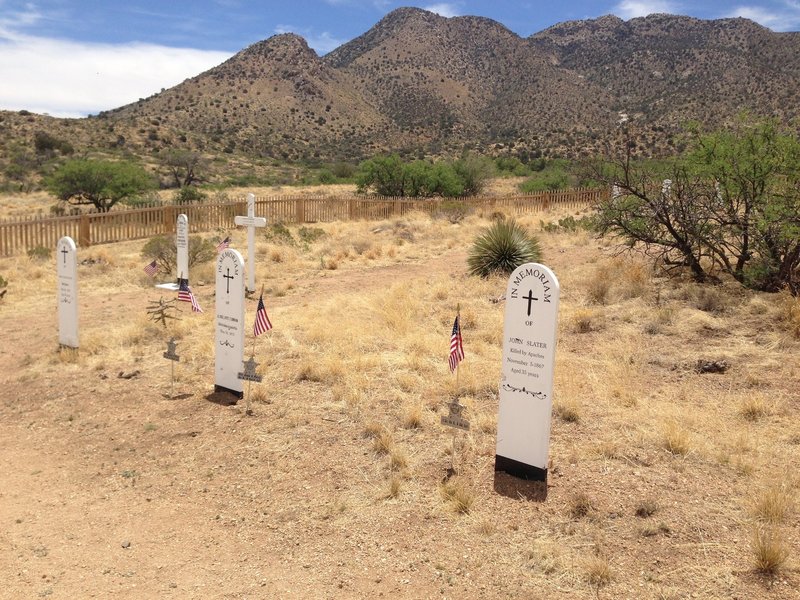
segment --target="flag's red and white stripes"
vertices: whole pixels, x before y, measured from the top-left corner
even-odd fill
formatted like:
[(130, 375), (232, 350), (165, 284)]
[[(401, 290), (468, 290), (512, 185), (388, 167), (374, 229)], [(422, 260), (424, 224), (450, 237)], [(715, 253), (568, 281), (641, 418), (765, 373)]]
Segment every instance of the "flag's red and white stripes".
[(254, 336), (257, 336), (273, 328), (272, 325), (267, 314), (263, 300), (263, 292), (259, 299), (254, 326)]
[(460, 361), (464, 359), (463, 342), (459, 322), (460, 316), (456, 316), (451, 335), (450, 343), (449, 364), (451, 372), (456, 369)]

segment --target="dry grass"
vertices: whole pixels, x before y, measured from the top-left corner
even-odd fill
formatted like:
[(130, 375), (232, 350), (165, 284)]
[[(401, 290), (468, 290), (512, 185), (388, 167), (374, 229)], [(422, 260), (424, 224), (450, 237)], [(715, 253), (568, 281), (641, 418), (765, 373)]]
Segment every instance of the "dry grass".
[(608, 585), (612, 579), (612, 571), (608, 560), (605, 556), (599, 555), (595, 555), (586, 559), (584, 565), (587, 579), (590, 584), (599, 588)]
[(794, 505), (792, 486), (788, 483), (783, 483), (770, 485), (760, 490), (751, 501), (751, 513), (753, 517), (759, 521), (771, 524), (779, 524), (784, 522), (792, 510)]
[(760, 526), (754, 526), (751, 540), (754, 568), (757, 572), (770, 575), (775, 575), (783, 569), (789, 557), (789, 548), (780, 529), (772, 525)]
[[(800, 460), (795, 383), (800, 372), (796, 300), (765, 294), (734, 293), (725, 286), (700, 294), (692, 283), (652, 279), (648, 266), (633, 259), (615, 259), (582, 234), (541, 234), (546, 256), (562, 285), (548, 500), (539, 503), (493, 493), (492, 483), (503, 320), (505, 281), (465, 278), (462, 247), (489, 219), (471, 215), (457, 225), (416, 214), (379, 223), (320, 223), (324, 237), (294, 247), (257, 241), (256, 281), (271, 290), (265, 297), (275, 330), (256, 341), (264, 382), (251, 388), (256, 417), (243, 417), (243, 406), (223, 407), (204, 401), (213, 378), (213, 268), (201, 267), (193, 275), (208, 282), (195, 288), (207, 313), (185, 313), (167, 330), (145, 319), (145, 302), (160, 296), (140, 273), (142, 241), (85, 250), (97, 263), (79, 267), (87, 311), (82, 314), (81, 348), (75, 360), (60, 356), (52, 339), (36, 347), (19, 325), (52, 316), (53, 268), (46, 262), (0, 259), (0, 274), (9, 281), (2, 322), (19, 348), (4, 348), (4, 378), (22, 398), (29, 388), (38, 396), (0, 403), (9, 437), (23, 445), (45, 431), (55, 445), (49, 459), (76, 461), (51, 480), (56, 492), (94, 509), (101, 493), (114, 529), (97, 522), (100, 534), (114, 538), (127, 501), (103, 476), (119, 485), (119, 472), (136, 472), (151, 501), (153, 539), (170, 539), (160, 519), (182, 504), (188, 538), (200, 561), (209, 559), (208, 540), (257, 539), (298, 565), (320, 564), (320, 572), (354, 569), (350, 555), (388, 581), (411, 579), (418, 596), (480, 596), (471, 581), (487, 581), (486, 597), (689, 597), (758, 597), (764, 590), (740, 569), (743, 564), (797, 583), (788, 552), (799, 531), (792, 501), (796, 486), (785, 477)], [(458, 476), (441, 483), (448, 470), (451, 431), (438, 425), (445, 403), (457, 392), (467, 404), (472, 430), (458, 439)], [(457, 386), (445, 363), (450, 326), (460, 302), (467, 356)], [(168, 385), (169, 365), (160, 357), (170, 334), (179, 340), (178, 391), (192, 397), (158, 404)], [(314, 597), (357, 595), (365, 589), (334, 589), (311, 569), (301, 594)], [(44, 531), (42, 520), (6, 533), (16, 547), (65, 532)], [(685, 365), (725, 356), (732, 366), (725, 374), (698, 374)], [(589, 306), (587, 285), (605, 267), (612, 283)], [(456, 557), (441, 576), (423, 566), (444, 556)], [(759, 525), (749, 545), (738, 523)], [(535, 228), (542, 215), (520, 215), (521, 222)], [(234, 245), (243, 248), (244, 232), (233, 230)], [(142, 573), (160, 574), (144, 557)], [(128, 381), (117, 376), (137, 370), (142, 374)], [(77, 528), (68, 533), (89, 546)], [(61, 562), (53, 566), (66, 572), (75, 566)], [(125, 568), (110, 556), (109, 568)], [(248, 329), (254, 306), (247, 301)], [(602, 537), (602, 554), (591, 550)], [(26, 511), (8, 512), (28, 521)]]
[(684, 456), (688, 454), (692, 447), (691, 436), (690, 432), (675, 421), (670, 421), (663, 427), (662, 440), (663, 446), (666, 450), (675, 455)]
[(441, 484), (440, 489), (441, 495), (456, 513), (463, 514), (469, 513), (475, 501), (475, 493), (471, 486), (462, 478), (456, 477), (448, 480)]

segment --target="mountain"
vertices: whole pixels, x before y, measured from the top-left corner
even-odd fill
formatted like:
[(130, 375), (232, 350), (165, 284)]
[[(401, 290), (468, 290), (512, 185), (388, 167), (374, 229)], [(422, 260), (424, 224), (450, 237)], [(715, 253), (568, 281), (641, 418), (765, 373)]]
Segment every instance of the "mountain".
[(800, 114), (800, 33), (776, 33), (745, 19), (704, 20), (661, 14), (624, 21), (614, 16), (558, 24), (524, 39), (493, 20), (469, 16), (446, 18), (414, 7), (394, 10), (364, 34), (321, 58), (296, 34), (281, 34), (250, 46), (222, 64), (151, 97), (87, 119), (65, 120), (24, 113), (0, 113), (0, 154), (8, 156), (12, 145), (28, 146), (38, 130), (67, 137), (77, 149), (122, 150), (146, 157), (167, 148), (183, 148), (243, 160), (356, 160), (382, 152), (397, 151), (407, 156), (453, 155), (469, 149), (487, 153), (510, 153), (526, 158), (542, 156), (583, 156), (601, 153), (606, 144), (632, 137), (639, 153), (653, 155), (674, 152), (673, 139), (683, 123), (693, 119), (717, 127), (744, 109), (758, 115), (790, 119)]

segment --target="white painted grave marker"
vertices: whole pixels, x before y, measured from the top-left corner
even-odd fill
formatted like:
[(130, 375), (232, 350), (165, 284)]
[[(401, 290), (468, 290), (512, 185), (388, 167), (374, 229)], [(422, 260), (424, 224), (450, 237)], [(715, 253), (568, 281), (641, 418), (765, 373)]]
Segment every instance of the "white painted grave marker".
[(238, 226), (247, 226), (248, 230), (248, 247), (247, 270), (248, 274), (247, 291), (251, 293), (255, 291), (255, 227), (264, 228), (267, 223), (266, 218), (260, 217), (255, 217), (255, 196), (251, 192), (247, 197), (247, 216), (235, 216), (234, 222)]
[(215, 297), (216, 309), (215, 358), (215, 391), (226, 391), (234, 394), (239, 398), (243, 398), (243, 389), (242, 380), (237, 377), (243, 362), (245, 337), (244, 330), (245, 321), (244, 298), (244, 262), (240, 252), (229, 248), (219, 253), (217, 259)]
[(77, 250), (75, 242), (71, 237), (65, 236), (60, 239), (57, 245), (57, 272), (58, 288), (57, 292), (58, 302), (59, 344), (67, 347), (78, 348), (78, 289), (77, 266)]
[[(189, 277), (188, 255), (189, 241), (189, 224), (187, 215), (181, 214), (177, 216), (176, 227), (177, 270), (176, 274), (178, 280), (183, 279), (188, 281)], [(180, 281), (175, 282), (165, 283), (156, 285), (157, 288), (166, 289), (173, 291), (178, 291), (180, 286)]]
[(559, 297), (559, 284), (552, 270), (540, 264), (529, 263), (515, 269), (507, 285), (499, 409), (497, 429), (497, 444), (495, 469), (525, 480), (546, 481), (551, 418), (553, 379)]
[(176, 231), (177, 265), (177, 274), (179, 279), (189, 279), (188, 251), (189, 245), (189, 224), (187, 215), (181, 214), (177, 216)]

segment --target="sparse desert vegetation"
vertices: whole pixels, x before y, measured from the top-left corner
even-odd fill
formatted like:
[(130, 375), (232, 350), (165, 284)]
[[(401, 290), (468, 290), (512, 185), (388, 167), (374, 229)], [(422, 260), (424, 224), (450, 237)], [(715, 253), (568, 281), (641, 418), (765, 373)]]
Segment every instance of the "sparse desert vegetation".
[[(6, 597), (79, 597), (87, 594), (147, 597), (212, 597), (593, 598), (797, 598), (800, 531), (795, 511), (800, 455), (797, 385), (800, 363), (797, 299), (724, 284), (713, 288), (664, 274), (581, 228), (545, 228), (568, 214), (519, 215), (516, 222), (537, 236), (544, 261), (560, 277), (561, 297), (548, 493), (543, 503), (503, 496), (492, 489), (505, 279), (467, 275), (469, 244), (498, 217), (480, 210), (458, 221), (418, 214), (384, 222), (323, 223), (258, 234), (256, 273), (274, 329), (254, 343), (262, 382), (252, 386), (250, 416), (243, 401), (228, 407), (208, 400), (213, 389), (213, 263), (196, 263), (191, 272), (192, 288), (207, 312), (195, 315), (186, 308), (166, 327), (147, 318), (145, 307), (163, 294), (142, 271), (144, 240), (79, 249), (80, 274), (81, 348), (75, 353), (56, 349), (55, 272), (50, 260), (24, 256), (0, 259), (3, 399), (0, 405), (0, 557)], [(460, 303), (465, 352), (458, 383), (446, 367), (450, 328)], [(439, 423), (452, 396), (459, 395), (473, 429), (455, 434)], [(178, 341), (174, 397), (169, 397), (169, 363), (161, 357), (170, 336)], [(245, 231), (231, 230), (232, 247), (244, 247)], [(703, 371), (699, 364), (727, 364), (723, 372)], [(246, 303), (250, 328), (257, 298)], [(207, 232), (204, 239), (218, 239), (227, 232)]]

